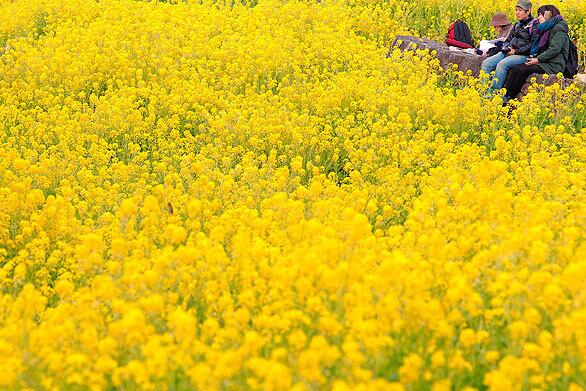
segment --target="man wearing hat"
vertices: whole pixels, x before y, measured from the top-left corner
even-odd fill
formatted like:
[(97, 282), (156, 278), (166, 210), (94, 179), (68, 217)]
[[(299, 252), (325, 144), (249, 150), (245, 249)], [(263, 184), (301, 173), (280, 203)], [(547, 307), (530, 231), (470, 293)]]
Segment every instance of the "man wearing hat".
[[(534, 19), (531, 14), (532, 3), (528, 0), (519, 0), (517, 3), (515, 13), (517, 20), (504, 43), (500, 52), (484, 60), (482, 64), (482, 69), (487, 75), (494, 71), (493, 82), (490, 89), (496, 90), (503, 87), (509, 69), (526, 61), (529, 55), (535, 36), (532, 32)], [(505, 20), (501, 17), (498, 17), (499, 20)], [(499, 15), (498, 13), (493, 19)]]

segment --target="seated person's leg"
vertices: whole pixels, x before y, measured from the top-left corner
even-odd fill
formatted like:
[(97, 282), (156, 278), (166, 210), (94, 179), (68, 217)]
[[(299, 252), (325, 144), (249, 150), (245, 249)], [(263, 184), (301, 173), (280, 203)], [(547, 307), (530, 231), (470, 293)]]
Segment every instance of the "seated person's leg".
[(499, 53), (495, 55), (487, 58), (482, 62), (482, 66), (481, 68), (486, 74), (490, 74), (492, 72), (496, 69), (498, 63), (505, 58), (504, 54), (503, 53)]
[(524, 73), (525, 64), (512, 67), (508, 72), (508, 77), (507, 77), (503, 87), (504, 87), (506, 91), (505, 98), (512, 98), (512, 93), (515, 89), (521, 74)]
[(506, 82), (505, 87), (507, 91), (506, 93), (506, 97), (512, 99), (517, 97), (526, 81), (531, 74), (536, 73), (544, 73), (542, 69), (539, 65), (531, 65), (521, 64), (523, 65), (518, 65), (509, 70), (509, 77)]
[(508, 71), (513, 67), (517, 65), (523, 64), (527, 60), (527, 56), (515, 55), (505, 57), (502, 61), (501, 60), (498, 64), (495, 71), (495, 79), (497, 79), (494, 84), (492, 88), (498, 89), (502, 88), (506, 80)]

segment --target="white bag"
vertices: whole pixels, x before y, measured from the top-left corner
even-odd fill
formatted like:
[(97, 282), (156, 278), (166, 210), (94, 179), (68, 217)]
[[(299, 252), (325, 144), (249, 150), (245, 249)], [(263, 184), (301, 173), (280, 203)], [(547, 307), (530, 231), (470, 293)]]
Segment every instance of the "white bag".
[(479, 49), (481, 50), (483, 55), (487, 55), (485, 54), (489, 51), (488, 50), (496, 46), (493, 42), (492, 40), (481, 40), (479, 45)]

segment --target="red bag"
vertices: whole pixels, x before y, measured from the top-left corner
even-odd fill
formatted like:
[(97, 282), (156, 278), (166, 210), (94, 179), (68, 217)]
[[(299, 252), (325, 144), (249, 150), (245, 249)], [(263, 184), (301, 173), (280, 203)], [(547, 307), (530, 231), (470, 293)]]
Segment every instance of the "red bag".
[(458, 20), (451, 24), (448, 30), (447, 38), (445, 42), (448, 46), (453, 46), (464, 49), (474, 48), (474, 43), (469, 29), (467, 25), (462, 20)]

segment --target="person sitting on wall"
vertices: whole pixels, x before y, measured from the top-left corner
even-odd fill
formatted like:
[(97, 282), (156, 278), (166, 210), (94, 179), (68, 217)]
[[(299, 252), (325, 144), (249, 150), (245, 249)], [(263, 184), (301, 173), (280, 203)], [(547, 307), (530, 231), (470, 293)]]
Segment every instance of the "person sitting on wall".
[(501, 89), (504, 84), (509, 70), (514, 66), (522, 64), (527, 60), (535, 37), (532, 30), (534, 19), (531, 14), (532, 3), (528, 0), (518, 0), (515, 12), (517, 21), (514, 25), (510, 34), (503, 44), (500, 52), (484, 60), (481, 69), (487, 74), (491, 74), (494, 70), (494, 74), (491, 86), (491, 90)]
[(513, 28), (512, 24), (504, 13), (496, 13), (492, 18), (489, 26), (493, 27), (497, 35), (495, 39), (489, 40), (481, 40), (479, 46), (476, 51), (477, 54), (490, 57), (496, 54), (500, 53), (502, 46), (509, 36)]

